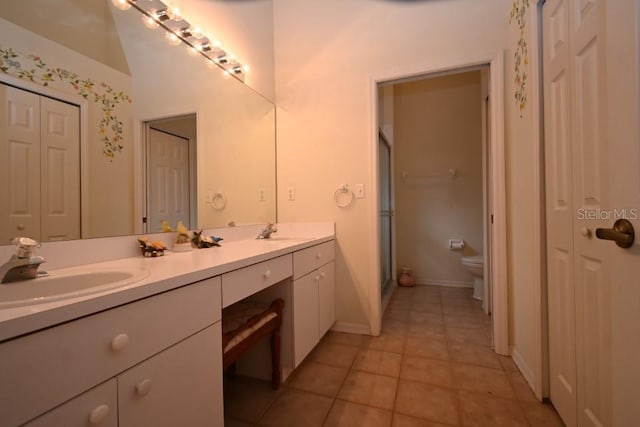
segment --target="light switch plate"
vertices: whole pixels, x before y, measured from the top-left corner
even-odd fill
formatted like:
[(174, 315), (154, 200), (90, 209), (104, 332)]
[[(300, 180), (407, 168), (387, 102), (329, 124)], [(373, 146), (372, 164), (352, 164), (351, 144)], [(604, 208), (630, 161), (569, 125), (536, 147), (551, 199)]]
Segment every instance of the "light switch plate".
[(295, 199), (295, 188), (293, 187), (288, 187), (287, 194), (287, 199), (290, 201), (294, 201)]

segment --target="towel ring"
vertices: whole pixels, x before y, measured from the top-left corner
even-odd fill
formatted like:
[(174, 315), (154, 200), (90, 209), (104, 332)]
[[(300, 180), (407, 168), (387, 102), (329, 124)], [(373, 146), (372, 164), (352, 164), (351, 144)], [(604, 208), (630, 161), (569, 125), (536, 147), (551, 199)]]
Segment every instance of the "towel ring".
[(349, 188), (347, 184), (345, 184), (335, 190), (334, 194), (334, 198), (335, 202), (338, 207), (343, 208), (348, 207), (353, 202), (354, 198), (354, 194)]
[(220, 192), (216, 192), (211, 199), (210, 203), (212, 207), (216, 210), (220, 211), (225, 209), (226, 205), (226, 197)]

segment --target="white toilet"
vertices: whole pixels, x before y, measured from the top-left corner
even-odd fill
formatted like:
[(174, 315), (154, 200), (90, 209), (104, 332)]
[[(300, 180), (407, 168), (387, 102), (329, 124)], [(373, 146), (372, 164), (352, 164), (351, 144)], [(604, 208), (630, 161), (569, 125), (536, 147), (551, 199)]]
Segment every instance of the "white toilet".
[(484, 259), (482, 255), (478, 256), (462, 257), (462, 263), (474, 277), (474, 289), (473, 296), (475, 299), (482, 300), (484, 296)]

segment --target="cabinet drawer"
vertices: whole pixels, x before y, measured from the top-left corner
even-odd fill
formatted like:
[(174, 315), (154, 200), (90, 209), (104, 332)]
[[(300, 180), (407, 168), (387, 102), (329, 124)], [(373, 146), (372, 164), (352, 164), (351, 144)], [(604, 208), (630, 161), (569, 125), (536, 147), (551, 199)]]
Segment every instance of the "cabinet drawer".
[(112, 379), (94, 388), (63, 404), (30, 422), (25, 425), (25, 427), (55, 427), (59, 426), (70, 427), (86, 427), (89, 425), (94, 425), (102, 427), (117, 427), (118, 423), (117, 390), (117, 381)]
[(292, 259), (290, 253), (276, 258), (236, 270), (222, 275), (222, 306), (226, 307), (251, 295), (261, 290), (271, 286), (292, 275)]
[(216, 322), (220, 317), (220, 278), (216, 277), (54, 327), (0, 344), (0, 383), (11, 387), (0, 387), (0, 413), (6, 425), (15, 425), (25, 422), (112, 377), (139, 362)]
[(294, 280), (300, 277), (335, 259), (335, 255), (334, 240), (317, 245), (298, 251), (293, 254), (294, 260)]

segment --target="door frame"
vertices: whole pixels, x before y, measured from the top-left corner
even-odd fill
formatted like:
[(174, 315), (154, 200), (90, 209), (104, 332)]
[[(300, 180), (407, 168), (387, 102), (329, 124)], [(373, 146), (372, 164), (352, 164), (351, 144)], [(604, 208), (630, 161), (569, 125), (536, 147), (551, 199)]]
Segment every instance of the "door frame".
[(89, 116), (89, 105), (88, 101), (78, 95), (67, 93), (48, 87), (24, 80), (0, 72), (0, 82), (27, 91), (63, 102), (77, 106), (79, 109), (79, 122), (80, 128), (79, 133), (80, 155), (80, 219), (81, 223), (80, 234), (81, 239), (87, 238), (89, 234), (90, 226), (89, 196), (90, 192), (89, 177), (89, 148), (88, 144), (89, 140), (88, 128)]
[[(195, 145), (190, 139), (190, 174), (189, 181), (191, 189), (190, 193), (195, 194), (195, 201), (190, 202), (190, 218), (193, 229), (197, 228), (200, 207), (198, 203), (200, 184), (198, 171), (204, 167), (204, 159), (197, 155), (201, 150), (201, 115), (198, 108), (187, 108), (160, 112), (143, 116), (134, 116), (133, 121), (134, 149), (133, 156), (134, 174), (134, 234), (147, 234), (147, 228), (143, 220), (147, 215), (147, 128), (149, 122), (183, 116), (195, 115), (196, 121), (196, 140)], [(195, 152), (192, 152), (191, 147), (195, 147)]]
[[(504, 133), (504, 50), (496, 52), (481, 53), (408, 68), (391, 71), (370, 76), (370, 125), (371, 157), (370, 162), (372, 169), (373, 185), (371, 211), (372, 224), (371, 229), (374, 241), (379, 241), (380, 237), (379, 233), (380, 221), (378, 216), (379, 196), (379, 178), (377, 145), (378, 141), (378, 84), (390, 81), (446, 72), (477, 66), (488, 65), (490, 70), (489, 93), (492, 100), (491, 107), (491, 137), (489, 143), (491, 147), (491, 167), (489, 171), (491, 178), (491, 198), (489, 202), (494, 218), (494, 231), (490, 257), (493, 276), (493, 299), (492, 297), (494, 349), (500, 355), (510, 355), (509, 341), (507, 251), (506, 173)], [(382, 323), (382, 304), (380, 292), (370, 292), (370, 330), (373, 335), (379, 335)], [(380, 282), (380, 245), (372, 245), (370, 256), (374, 284), (376, 290)]]

